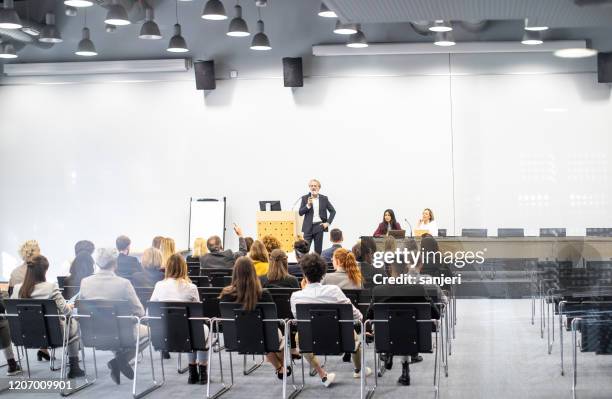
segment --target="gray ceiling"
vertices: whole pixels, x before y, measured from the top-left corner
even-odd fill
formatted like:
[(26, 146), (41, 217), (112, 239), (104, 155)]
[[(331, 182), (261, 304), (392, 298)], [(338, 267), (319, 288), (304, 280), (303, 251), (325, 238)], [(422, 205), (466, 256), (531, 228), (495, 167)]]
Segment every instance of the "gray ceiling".
[[(522, 18), (537, 16), (554, 28), (546, 33), (545, 39), (591, 39), (595, 48), (605, 51), (612, 51), (612, 8), (600, 7), (576, 7), (571, 0), (325, 0), (331, 9), (335, 9), (342, 19), (363, 22), (363, 29), (370, 42), (404, 42), (431, 41), (430, 37), (421, 36), (410, 26), (409, 21), (429, 20), (444, 18), (455, 20), (492, 20), (483, 31), (473, 32), (457, 26), (454, 37), (459, 41), (492, 40), (520, 40), (522, 33)], [(273, 49), (268, 52), (256, 52), (249, 49), (250, 38), (231, 38), (225, 35), (229, 21), (207, 21), (200, 18), (205, 0), (179, 1), (179, 20), (183, 27), (183, 34), (191, 50), (186, 56), (196, 59), (214, 59), (217, 64), (231, 69), (262, 68), (280, 64), (280, 58), (288, 56), (310, 56), (312, 44), (331, 43), (344, 43), (346, 38), (332, 33), (334, 20), (317, 16), (321, 0), (268, 0), (269, 6), (261, 10)], [(141, 23), (120, 27), (113, 33), (104, 32), (105, 9), (99, 5), (87, 8), (87, 23), (99, 54), (97, 60), (161, 58), (178, 57), (165, 51), (175, 22), (175, 0), (147, 0), (155, 9), (155, 18), (165, 38), (155, 41), (141, 40), (137, 38)], [(76, 17), (65, 16), (63, 0), (17, 0), (16, 5), (22, 18), (28, 17), (42, 23), (45, 11), (56, 10), (57, 26), (61, 31), (64, 41), (48, 49), (30, 44), (19, 50), (19, 58), (13, 62), (51, 62), (84, 60), (73, 54), (81, 35), (84, 13), (82, 8)], [(253, 0), (242, 0), (243, 14), (252, 32), (255, 28), (257, 10)], [(229, 16), (233, 15), (234, 0), (222, 0)], [(135, 8), (130, 15), (137, 19)], [(134, 1), (120, 0), (127, 5)], [(97, 0), (102, 4), (108, 0)]]

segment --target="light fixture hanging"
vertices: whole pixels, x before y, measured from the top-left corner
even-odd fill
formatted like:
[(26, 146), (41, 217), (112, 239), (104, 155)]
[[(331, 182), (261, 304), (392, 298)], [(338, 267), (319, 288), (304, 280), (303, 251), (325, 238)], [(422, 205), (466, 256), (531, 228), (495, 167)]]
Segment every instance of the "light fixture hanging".
[(235, 7), (235, 16), (230, 22), (227, 34), (228, 36), (239, 37), (245, 37), (250, 35), (246, 21), (242, 17), (242, 10), (241, 6), (237, 3)]
[(450, 46), (454, 46), (456, 43), (453, 36), (451, 32), (437, 32), (435, 35), (435, 39), (434, 44), (438, 46), (446, 47)]
[(544, 31), (549, 29), (549, 27), (540, 23), (537, 19), (533, 18), (526, 18), (524, 24), (524, 29), (527, 31)]
[(359, 29), (359, 28), (358, 24), (354, 23), (342, 23), (338, 20), (337, 19), (335, 27), (333, 32), (337, 34), (344, 35), (349, 35), (356, 34)]
[(337, 18), (337, 14), (334, 11), (330, 10), (322, 1), (318, 14), (320, 17), (329, 18)]
[(525, 45), (539, 45), (543, 43), (543, 40), (542, 40), (540, 31), (532, 31), (526, 30), (524, 33), (521, 43)]
[(271, 50), (270, 40), (264, 32), (264, 23), (262, 19), (261, 20), (261, 15), (260, 8), (258, 8), (258, 13), (259, 19), (257, 22), (257, 32), (254, 36), (251, 45), (250, 49), (255, 50), (263, 51), (267, 50)]
[(55, 24), (55, 14), (51, 13), (47, 13), (45, 17), (46, 21), (46, 25), (41, 29), (39, 40), (40, 42), (49, 43), (59, 43), (63, 41), (60, 33)]
[(65, 15), (71, 17), (77, 16), (78, 12), (77, 8), (73, 6), (66, 6), (65, 9)]
[(437, 32), (449, 32), (453, 30), (452, 25), (451, 27), (450, 21), (440, 20), (435, 20), (433, 25), (429, 28), (430, 31)]
[(154, 20), (154, 9), (148, 6), (145, 10), (145, 21), (141, 28), (139, 36), (140, 39), (149, 40), (156, 40), (163, 39), (159, 28), (157, 24)]
[(176, 23), (174, 26), (174, 34), (171, 38), (167, 50), (169, 52), (173, 52), (179, 53), (188, 52), (189, 50), (187, 46), (186, 42), (181, 33), (181, 25), (179, 24), (178, 13), (178, 0), (176, 0), (175, 4), (176, 16)]
[(76, 55), (89, 57), (98, 55), (94, 45), (90, 38), (90, 32), (86, 25), (87, 25), (87, 11), (85, 11), (84, 16), (84, 26), (82, 30), (82, 38), (78, 45), (77, 49), (75, 53)]
[(9, 43), (0, 43), (0, 59), (14, 59), (18, 57), (14, 48), (13, 44)]
[(14, 0), (4, 0), (3, 6), (0, 10), (0, 28), (7, 29), (19, 29), (23, 27), (19, 17), (14, 7)]
[(224, 20), (228, 18), (223, 4), (220, 0), (208, 0), (203, 10), (201, 17), (202, 19), (211, 20)]
[(571, 59), (580, 58), (586, 58), (591, 57), (597, 55), (598, 51), (588, 47), (583, 48), (569, 48), (557, 50), (553, 53), (556, 57), (565, 58), (573, 58)]
[(368, 47), (368, 44), (366, 38), (364, 34), (361, 30), (359, 30), (354, 34), (349, 36), (349, 39), (346, 45), (351, 48), (363, 48)]
[(93, 1), (85, 0), (64, 0), (64, 4), (68, 6), (80, 8), (93, 6)]
[(116, 31), (117, 29), (117, 25), (105, 24), (105, 31), (108, 33), (112, 33)]
[(120, 4), (118, 4), (117, 0), (112, 0), (112, 4), (110, 5), (104, 22), (111, 25), (122, 26), (132, 24), (128, 17), (126, 9)]

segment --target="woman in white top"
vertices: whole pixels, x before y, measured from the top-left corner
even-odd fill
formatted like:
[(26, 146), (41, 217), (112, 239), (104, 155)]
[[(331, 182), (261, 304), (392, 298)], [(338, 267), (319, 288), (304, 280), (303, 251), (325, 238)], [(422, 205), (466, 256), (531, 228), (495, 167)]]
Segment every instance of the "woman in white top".
[[(150, 301), (185, 302), (199, 302), (199, 295), (197, 287), (192, 283), (188, 277), (188, 270), (186, 262), (180, 254), (173, 254), (168, 259), (166, 263), (165, 274), (165, 279), (156, 283)], [(207, 371), (208, 351), (197, 351), (197, 353), (192, 352), (188, 353), (189, 363), (189, 371), (188, 384), (206, 384), (208, 381)], [(205, 325), (205, 337), (208, 333), (208, 329)]]
[(422, 214), (422, 218), (418, 221), (416, 230), (425, 230), (434, 237), (438, 235), (438, 227), (436, 222), (434, 218), (434, 214), (430, 208), (425, 208)]

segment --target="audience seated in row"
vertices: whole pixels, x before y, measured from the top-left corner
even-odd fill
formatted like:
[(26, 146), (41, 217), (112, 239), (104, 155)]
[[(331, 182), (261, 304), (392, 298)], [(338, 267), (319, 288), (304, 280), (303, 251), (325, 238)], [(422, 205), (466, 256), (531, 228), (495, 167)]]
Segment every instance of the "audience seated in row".
[(301, 288), (296, 277), (289, 274), (288, 271), (288, 258), (286, 253), (281, 249), (274, 249), (270, 256), (268, 273), (260, 278), (263, 288)]
[(343, 248), (340, 248), (335, 251), (332, 258), (332, 262), (335, 272), (326, 274), (322, 281), (322, 285), (335, 285), (342, 289), (361, 289), (363, 286), (363, 280), (361, 271), (356, 261), (354, 254)]
[(135, 273), (131, 276), (131, 281), (134, 287), (146, 287), (150, 288), (154, 287), (156, 283), (164, 279), (164, 273), (162, 267), (162, 254), (160, 250), (152, 247), (145, 250), (141, 259), (143, 270)]
[(267, 249), (261, 241), (255, 240), (248, 254), (249, 258), (252, 260), (257, 276), (263, 276), (268, 273), (269, 265), (269, 258)]
[(12, 288), (19, 284), (23, 283), (27, 270), (27, 262), (31, 259), (37, 256), (41, 253), (39, 245), (36, 240), (28, 240), (20, 247), (19, 252), (20, 257), (23, 261), (22, 265), (19, 266), (12, 271), (10, 276), (9, 283), (9, 288)]
[(376, 245), (374, 240), (370, 237), (364, 237), (353, 246), (352, 251), (359, 265), (361, 271), (364, 288), (369, 289), (373, 287), (374, 285), (373, 279), (375, 274), (381, 273), (372, 264), (374, 254), (376, 251)]
[(306, 240), (300, 239), (294, 243), (294, 252), (296, 259), (297, 264), (291, 265), (288, 269), (289, 273), (293, 275), (302, 273), (301, 268), (299, 263), (304, 256), (307, 255), (310, 249), (310, 245)]
[(161, 246), (160, 250), (162, 254), (162, 268), (166, 268), (166, 263), (170, 257), (176, 253), (176, 249), (175, 242), (172, 238), (168, 237), (164, 237), (161, 242)]
[(206, 241), (203, 237), (197, 237), (194, 241), (193, 250), (191, 254), (186, 257), (186, 261), (189, 263), (200, 263), (200, 258), (204, 256), (207, 252)]
[(68, 286), (79, 287), (82, 279), (91, 275), (94, 273), (94, 260), (92, 256), (96, 247), (94, 245), (91, 241), (83, 240), (77, 242), (75, 245), (75, 257), (71, 264), (69, 271), (69, 275), (66, 277), (64, 285)]
[(140, 263), (136, 257), (129, 255), (130, 251), (131, 242), (130, 238), (124, 235), (122, 235), (116, 238), (116, 247), (118, 252), (117, 263), (117, 269), (116, 271), (118, 276), (123, 277), (129, 280), (134, 273), (143, 271), (142, 267)]
[(322, 251), (321, 255), (327, 263), (331, 262), (334, 252), (338, 249), (342, 248), (343, 234), (341, 230), (337, 228), (335, 228), (330, 231), (330, 239), (332, 246)]

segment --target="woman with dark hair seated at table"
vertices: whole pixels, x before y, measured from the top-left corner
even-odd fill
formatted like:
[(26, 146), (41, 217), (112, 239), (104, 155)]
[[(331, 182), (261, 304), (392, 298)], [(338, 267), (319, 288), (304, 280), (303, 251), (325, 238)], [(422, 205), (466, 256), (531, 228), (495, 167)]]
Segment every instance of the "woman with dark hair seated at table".
[(401, 226), (397, 221), (393, 209), (387, 209), (384, 213), (383, 220), (378, 226), (376, 230), (372, 236), (379, 237), (386, 236), (390, 230), (401, 230)]

